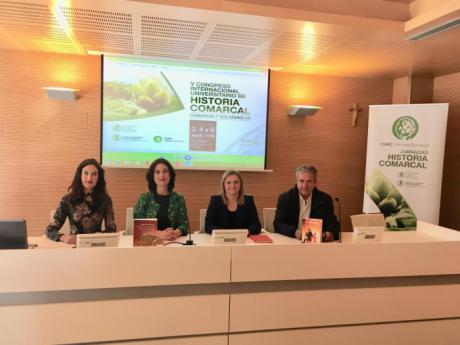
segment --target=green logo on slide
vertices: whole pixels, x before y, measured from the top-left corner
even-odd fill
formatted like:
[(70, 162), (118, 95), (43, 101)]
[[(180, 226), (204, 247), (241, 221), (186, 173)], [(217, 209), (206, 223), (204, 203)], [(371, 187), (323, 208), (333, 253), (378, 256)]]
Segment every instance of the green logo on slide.
[(114, 141), (120, 141), (121, 139), (121, 135), (117, 134), (114, 134), (112, 138), (113, 138)]
[(402, 116), (397, 119), (393, 124), (392, 131), (395, 137), (401, 140), (408, 140), (413, 138), (417, 135), (419, 128), (418, 121), (417, 123), (416, 119), (410, 116)]
[(154, 142), (157, 143), (161, 143), (163, 140), (161, 136), (154, 136), (153, 139)]

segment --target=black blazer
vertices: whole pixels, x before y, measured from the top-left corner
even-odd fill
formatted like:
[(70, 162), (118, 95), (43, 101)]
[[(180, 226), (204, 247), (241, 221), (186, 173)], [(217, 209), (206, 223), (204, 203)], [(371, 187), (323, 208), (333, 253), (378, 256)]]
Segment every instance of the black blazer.
[[(295, 233), (298, 227), (300, 209), (299, 202), (299, 193), (297, 187), (295, 187), (280, 195), (278, 199), (274, 223), (275, 232), (291, 237), (295, 237)], [(334, 239), (338, 240), (339, 224), (335, 216), (334, 211), (332, 198), (326, 193), (314, 188), (312, 192), (312, 202), (310, 216), (312, 218), (323, 219), (323, 231), (329, 231), (333, 233)]]
[(235, 224), (231, 226), (227, 207), (223, 202), (222, 195), (213, 195), (211, 198), (207, 211), (205, 221), (205, 231), (210, 234), (211, 234), (214, 229), (227, 229), (231, 228), (248, 229), (251, 234), (258, 234), (261, 230), (261, 225), (258, 216), (257, 210), (252, 196), (246, 195), (244, 197), (245, 201), (244, 205), (238, 205), (236, 212), (236, 217)]

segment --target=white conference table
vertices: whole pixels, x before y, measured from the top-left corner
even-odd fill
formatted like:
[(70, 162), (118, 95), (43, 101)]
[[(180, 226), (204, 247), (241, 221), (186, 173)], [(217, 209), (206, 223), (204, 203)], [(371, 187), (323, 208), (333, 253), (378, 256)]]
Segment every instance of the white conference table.
[[(75, 247), (73, 245), (69, 245), (62, 242), (49, 241), (45, 236), (40, 236), (38, 237), (28, 237), (29, 245), (36, 245), (36, 249), (41, 249), (66, 248), (70, 249)], [(262, 245), (285, 244), (295, 244), (293, 245), (302, 244), (296, 239), (281, 235), (280, 234), (267, 232), (263, 229), (262, 233), (270, 237), (273, 241), (273, 243), (256, 243), (248, 237), (246, 241), (246, 245)], [(194, 242), (194, 245), (203, 246), (214, 246), (212, 238), (209, 234), (205, 233), (194, 232), (191, 237)], [(123, 232), (120, 232), (118, 248), (133, 248), (133, 235), (123, 235)], [(183, 236), (171, 243), (167, 241), (164, 244), (156, 246), (159, 247), (163, 246), (174, 247), (182, 246), (189, 238), (189, 236)]]
[[(419, 231), (396, 231), (383, 233), (382, 243), (405, 243), (428, 242), (435, 242), (441, 240), (446, 240), (446, 233), (440, 234), (434, 231), (430, 224), (419, 222)], [(248, 237), (246, 241), (246, 245), (277, 245), (281, 244), (304, 245), (299, 240), (278, 234), (269, 232), (262, 230), (262, 234), (268, 235), (273, 241), (273, 243), (256, 243)], [(35, 246), (39, 249), (66, 248), (74, 248), (74, 246), (60, 242), (50, 241), (44, 236), (29, 237), (29, 244)], [(206, 233), (194, 232), (191, 237), (195, 245), (202, 246), (210, 246), (214, 245), (211, 236)], [(125, 235), (120, 231), (119, 248), (128, 248), (133, 247), (133, 239), (132, 235)], [(343, 232), (341, 235), (341, 243), (352, 243), (352, 232)], [(173, 243), (165, 242), (166, 246), (176, 247), (188, 240), (190, 236), (182, 236), (175, 241), (181, 243)], [(456, 232), (452, 233), (450, 239), (457, 240)]]
[(420, 222), (416, 232), (385, 233), (382, 243), (351, 244), (351, 234), (343, 233), (343, 243), (307, 244), (276, 234), (269, 234), (274, 244), (254, 244), (248, 239), (248, 245), (212, 245), (210, 235), (196, 233), (191, 237), (199, 245), (183, 246), (131, 247), (132, 239), (122, 235), (119, 248), (81, 248), (70, 250), (68, 245), (48, 241), (43, 238), (30, 238), (39, 245), (37, 249), (0, 251), (0, 311), (1, 343), (22, 344), (37, 344), (115, 341), (125, 344), (303, 344), (307, 341), (316, 344), (352, 343), (357, 344), (452, 344), (457, 342), (460, 317), (460, 232)]

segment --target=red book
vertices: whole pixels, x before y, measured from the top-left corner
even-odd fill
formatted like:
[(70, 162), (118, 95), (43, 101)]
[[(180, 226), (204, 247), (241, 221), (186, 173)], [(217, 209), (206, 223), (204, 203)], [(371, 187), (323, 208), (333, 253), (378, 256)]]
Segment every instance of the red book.
[(133, 234), (133, 246), (150, 246), (158, 244), (158, 237), (156, 236), (157, 226), (157, 218), (151, 218), (147, 219), (134, 219)]
[(249, 237), (253, 242), (258, 243), (273, 243), (273, 241), (269, 236), (262, 234), (258, 234), (256, 235), (250, 235)]

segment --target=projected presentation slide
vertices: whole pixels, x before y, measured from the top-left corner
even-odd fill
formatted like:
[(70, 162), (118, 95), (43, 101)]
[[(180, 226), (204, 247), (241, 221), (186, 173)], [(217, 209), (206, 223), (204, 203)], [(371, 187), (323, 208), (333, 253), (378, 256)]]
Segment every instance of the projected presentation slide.
[(199, 64), (171, 62), (158, 62), (142, 58), (103, 57), (102, 160), (104, 167), (145, 168), (156, 158), (163, 157), (169, 160), (177, 169), (220, 169), (263, 170), (265, 166), (268, 88), (268, 71), (256, 68), (227, 67)]

